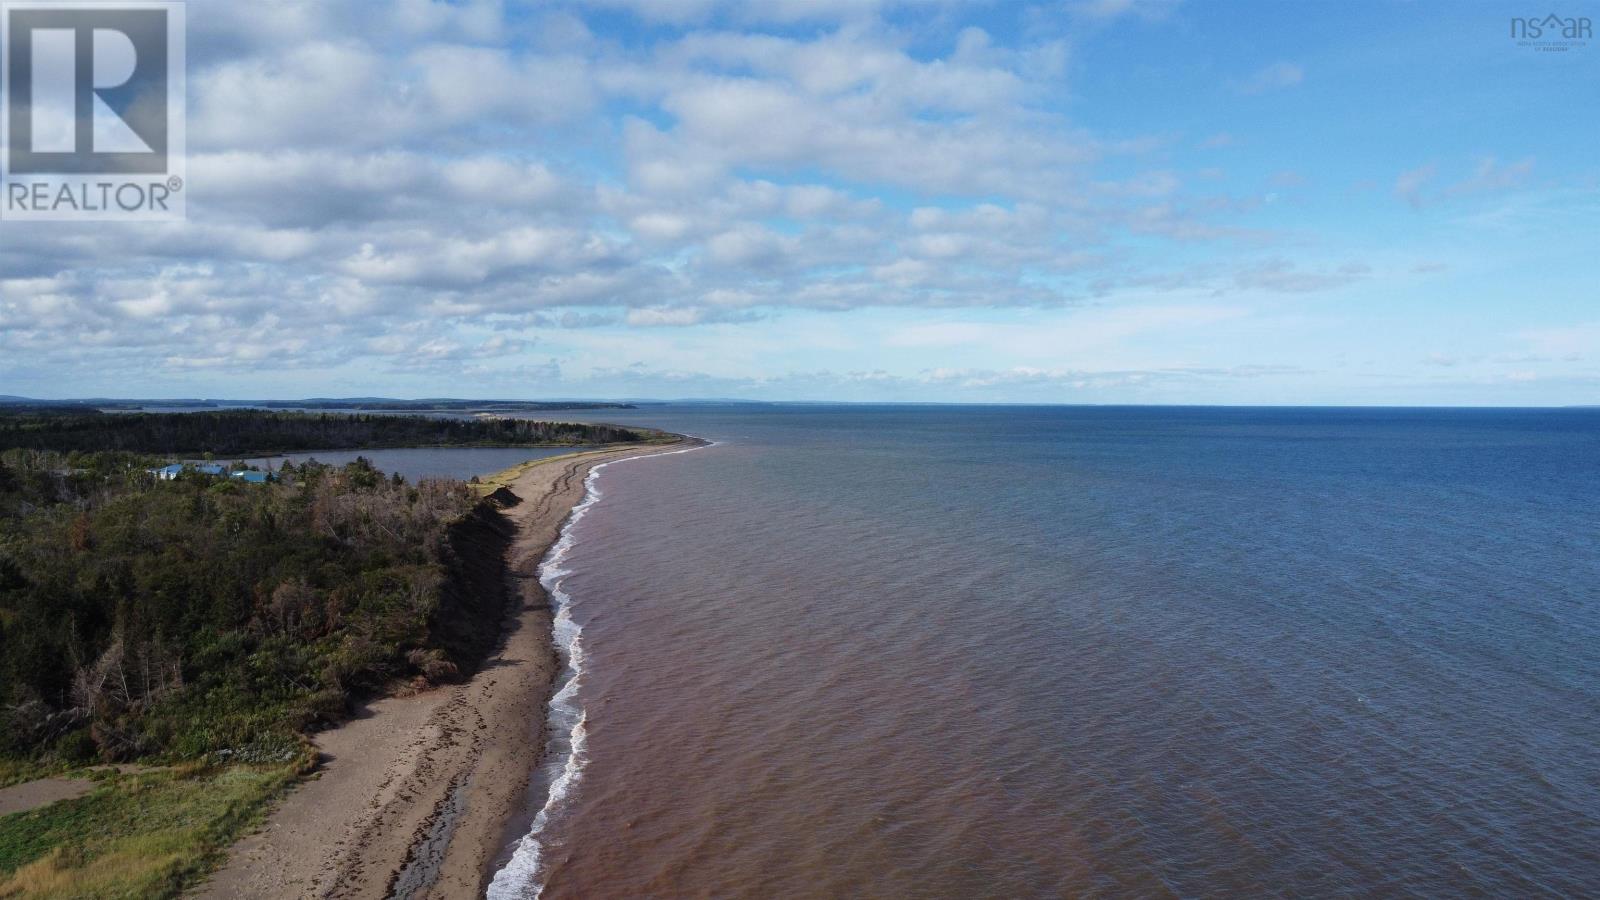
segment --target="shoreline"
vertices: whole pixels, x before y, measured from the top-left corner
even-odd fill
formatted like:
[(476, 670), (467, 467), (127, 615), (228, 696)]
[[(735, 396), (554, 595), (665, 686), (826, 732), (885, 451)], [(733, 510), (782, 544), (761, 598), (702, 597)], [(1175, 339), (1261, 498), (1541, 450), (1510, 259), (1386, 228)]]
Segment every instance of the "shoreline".
[(600, 470), (610, 465), (653, 456), (680, 454), (710, 446), (715, 442), (685, 436), (684, 446), (665, 449), (658, 453), (629, 455), (606, 460), (591, 465), (583, 479), (583, 494), (561, 526), (558, 535), (535, 570), (550, 604), (554, 619), (552, 633), (559, 648), (553, 647), (558, 669), (547, 705), (544, 728), (542, 777), (548, 787), (543, 801), (535, 810), (532, 796), (521, 813), (506, 820), (503, 830), (502, 851), (493, 861), (488, 876), (486, 895), (490, 900), (525, 896), (531, 886), (542, 892), (541, 871), (542, 842), (540, 836), (551, 813), (563, 803), (571, 786), (580, 780), (583, 767), (578, 758), (583, 746), (586, 711), (576, 698), (577, 682), (583, 674), (581, 640), (582, 629), (570, 618), (570, 597), (559, 587), (570, 570), (561, 566), (575, 542), (570, 529), (604, 497), (596, 485)]
[(341, 726), (314, 736), (320, 764), (275, 806), (260, 829), (233, 845), (226, 863), (194, 891), (194, 896), (214, 898), (268, 897), (480, 897), (520, 836), (510, 833), (520, 821), (530, 821), (529, 787), (545, 755), (547, 712), (560, 667), (554, 641), (554, 610), (539, 577), (541, 564), (562, 535), (573, 510), (587, 497), (590, 471), (610, 462), (706, 446), (706, 442), (687, 437), (667, 444), (637, 444), (534, 460), (481, 480), (486, 491), (507, 487), (518, 501), (501, 509), (516, 530), (505, 563), (514, 593), (498, 645), (469, 681), (375, 700)]

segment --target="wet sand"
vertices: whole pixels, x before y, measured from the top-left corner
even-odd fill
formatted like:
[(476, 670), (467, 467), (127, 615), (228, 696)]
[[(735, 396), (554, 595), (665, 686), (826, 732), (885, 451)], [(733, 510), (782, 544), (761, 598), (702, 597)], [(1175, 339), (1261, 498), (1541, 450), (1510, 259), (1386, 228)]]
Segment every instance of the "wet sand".
[(507, 564), (521, 601), (508, 618), (503, 646), (468, 683), (373, 702), (350, 722), (315, 738), (322, 760), (316, 772), (278, 805), (262, 829), (235, 844), (227, 864), (195, 892), (205, 898), (471, 898), (481, 897), (508, 840), (508, 826), (524, 817), (528, 784), (542, 754), (544, 713), (556, 670), (550, 607), (535, 572), (572, 507), (583, 498), (585, 477), (593, 465), (615, 459), (683, 448), (682, 443), (611, 449), (540, 460), (489, 481), (506, 486), (520, 500), (504, 510), (517, 529)]

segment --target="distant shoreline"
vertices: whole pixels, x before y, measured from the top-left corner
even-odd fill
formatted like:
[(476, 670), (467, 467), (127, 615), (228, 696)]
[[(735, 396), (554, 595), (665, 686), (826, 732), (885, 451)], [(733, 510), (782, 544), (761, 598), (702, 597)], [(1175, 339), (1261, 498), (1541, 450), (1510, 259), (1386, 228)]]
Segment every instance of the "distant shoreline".
[(276, 412), (257, 410), (227, 410), (121, 414), (36, 412), (0, 415), (0, 445), (16, 449), (61, 452), (121, 452), (146, 456), (213, 457), (265, 456), (277, 453), (345, 450), (450, 447), (529, 447), (622, 445), (674, 440), (674, 435), (656, 430), (528, 417)]
[(388, 398), (352, 398), (312, 399), (292, 401), (265, 400), (141, 399), (89, 398), (56, 400), (11, 396), (0, 397), (0, 408), (85, 410), (126, 411), (177, 410), (216, 411), (232, 409), (256, 409), (268, 411), (391, 412), (488, 412), (554, 412), (608, 409), (638, 409), (634, 403), (615, 401), (540, 401), (440, 399), (405, 400)]

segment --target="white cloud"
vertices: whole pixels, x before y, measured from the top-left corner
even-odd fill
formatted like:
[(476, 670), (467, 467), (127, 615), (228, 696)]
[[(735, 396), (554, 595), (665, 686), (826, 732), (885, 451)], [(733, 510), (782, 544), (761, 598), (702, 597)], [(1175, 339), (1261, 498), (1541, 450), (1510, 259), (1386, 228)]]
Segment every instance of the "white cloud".
[(1235, 282), (1241, 288), (1283, 293), (1305, 293), (1330, 290), (1346, 286), (1371, 274), (1370, 267), (1362, 263), (1352, 262), (1333, 267), (1318, 269), (1305, 269), (1283, 259), (1273, 259), (1242, 270), (1235, 275)]
[(1439, 167), (1432, 162), (1403, 172), (1395, 179), (1394, 194), (1415, 209), (1419, 209), (1430, 203), (1478, 195), (1501, 193), (1523, 187), (1530, 179), (1536, 161), (1530, 157), (1511, 163), (1503, 163), (1494, 156), (1485, 156), (1478, 159), (1468, 175), (1444, 187), (1430, 190), (1430, 186), (1438, 180)]
[(1236, 88), (1240, 93), (1252, 95), (1265, 93), (1298, 85), (1304, 80), (1305, 71), (1302, 65), (1281, 61), (1263, 67), (1237, 83)]
[[(9, 232), (0, 249), (0, 352), (37, 370), (94, 356), (100, 371), (135, 371), (153, 357), (176, 369), (307, 370), (406, 356), (480, 366), (483, 348), (505, 353), (507, 370), (532, 344), (485, 342), (481, 329), (605, 329), (607, 342), (629, 328), (731, 328), (788, 311), (882, 309), (1069, 310), (1164, 274), (1175, 288), (1302, 290), (1356, 275), (1277, 264), (1244, 274), (1147, 271), (1127, 245), (1258, 239), (1230, 221), (1245, 202), (1194, 194), (1161, 136), (1123, 134), (1109, 140), (1078, 126), (1062, 112), (1068, 44), (1048, 30), (1005, 40), (978, 27), (951, 28), (938, 46), (886, 23), (873, 3), (628, 3), (629, 14), (666, 26), (636, 46), (590, 30), (592, 7), (558, 3), (513, 16), (498, 2), (283, 0), (266, 16), (254, 4), (220, 2), (191, 10), (190, 222), (147, 229), (56, 228)], [(1172, 3), (1101, 2), (1075, 6), (1078, 18), (1155, 20), (1172, 12)], [(1090, 315), (1064, 343), (1115, 337), (1113, 326)], [(1476, 183), (1502, 184), (1526, 172), (1491, 161)], [(1023, 328), (1003, 340), (1042, 348)]]
[(1130, 16), (1150, 21), (1161, 21), (1167, 19), (1179, 6), (1182, 0), (1074, 0), (1068, 3), (1068, 9), (1076, 15), (1095, 20), (1111, 20)]
[(1422, 190), (1436, 175), (1437, 167), (1431, 163), (1399, 173), (1394, 185), (1394, 193), (1414, 208), (1420, 208), (1422, 204)]
[(1518, 336), (1532, 346), (1537, 353), (1573, 359), (1600, 358), (1600, 321), (1592, 321), (1563, 327), (1531, 329), (1521, 332)]

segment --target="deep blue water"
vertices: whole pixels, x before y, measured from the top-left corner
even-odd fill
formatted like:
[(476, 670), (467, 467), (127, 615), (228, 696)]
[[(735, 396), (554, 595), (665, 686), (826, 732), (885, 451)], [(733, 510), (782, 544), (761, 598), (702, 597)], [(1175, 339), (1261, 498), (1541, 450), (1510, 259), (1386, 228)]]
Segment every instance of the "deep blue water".
[(1600, 410), (1463, 410), (754, 406), (610, 410), (591, 419), (658, 425), (722, 441), (709, 450), (609, 467), (598, 479), (603, 498), (576, 527), (565, 587), (584, 635), (585, 775), (549, 828), (549, 896), (866, 896), (1597, 895), (1600, 883)]

